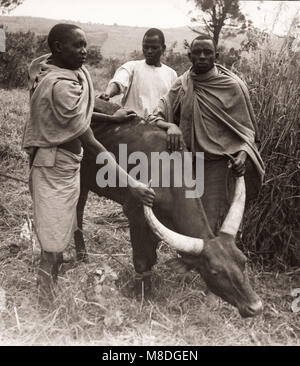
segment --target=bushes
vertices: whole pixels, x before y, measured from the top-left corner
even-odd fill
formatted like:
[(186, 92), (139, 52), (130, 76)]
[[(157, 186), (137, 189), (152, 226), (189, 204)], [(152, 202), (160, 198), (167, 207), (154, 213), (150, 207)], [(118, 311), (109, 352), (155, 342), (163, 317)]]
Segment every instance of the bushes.
[(97, 46), (90, 46), (87, 50), (87, 60), (89, 65), (94, 66), (99, 66), (103, 58), (101, 52), (100, 48)]
[(186, 54), (182, 54), (178, 52), (174, 52), (173, 48), (170, 48), (166, 53), (164, 57), (164, 61), (167, 65), (171, 67), (176, 71), (178, 76), (182, 75), (191, 65), (191, 64)]
[(225, 66), (226, 68), (231, 69), (234, 64), (241, 58), (240, 55), (240, 51), (238, 51), (233, 48), (231, 48), (228, 52), (224, 47), (220, 46), (222, 47), (218, 47), (219, 56), (217, 62), (220, 64)]
[(25, 33), (21, 32), (14, 33), (6, 32), (6, 52), (0, 54), (0, 85), (3, 87), (8, 87), (8, 88), (21, 86), (20, 87), (26, 86), (27, 81), (27, 68), (28, 60), (33, 59), (35, 55), (36, 43), (36, 38), (34, 33), (29, 31)]
[(275, 265), (284, 269), (286, 264), (296, 265), (300, 263), (300, 146), (299, 141), (300, 97), (300, 65), (296, 55), (289, 50), (289, 38), (287, 37), (281, 47), (276, 51), (268, 39), (262, 40), (260, 49), (249, 51), (247, 62), (245, 59), (237, 65), (236, 71), (245, 79), (249, 88), (258, 123), (261, 143), (260, 151), (266, 166), (266, 173), (265, 182), (258, 198), (251, 206), (246, 216), (243, 241), (244, 249), (258, 256), (265, 266)]
[(18, 32), (14, 33), (8, 32), (6, 34), (6, 53), (0, 53), (0, 86), (4, 88), (23, 87), (27, 86), (27, 74), (28, 64), (35, 58), (41, 55), (49, 52), (47, 44), (47, 36), (36, 35), (34, 32), (27, 31), (29, 32)]
[[(41, 35), (37, 35), (33, 32), (27, 31), (29, 32), (18, 32), (14, 33), (10, 32), (6, 32), (6, 53), (0, 53), (0, 87), (4, 88), (27, 87), (27, 74), (28, 66), (33, 59), (42, 55), (50, 52), (47, 43), (47, 36)], [(88, 63), (91, 65), (98, 66), (102, 59), (101, 51), (99, 47), (95, 46), (90, 46), (87, 51)]]

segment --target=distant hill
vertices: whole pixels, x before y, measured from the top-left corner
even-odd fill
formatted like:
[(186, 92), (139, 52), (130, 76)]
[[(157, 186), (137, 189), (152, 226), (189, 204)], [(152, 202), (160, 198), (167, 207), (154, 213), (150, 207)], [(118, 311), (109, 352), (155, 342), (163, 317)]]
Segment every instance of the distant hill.
[[(58, 20), (34, 17), (6, 16), (0, 16), (0, 24), (3, 24), (8, 31), (13, 32), (30, 30), (40, 35), (47, 34), (52, 26), (59, 22), (63, 22), (74, 23), (80, 26), (86, 33), (89, 45), (95, 45), (101, 47), (101, 51), (104, 57), (125, 57), (130, 53), (136, 50), (140, 52), (142, 39), (144, 34), (148, 28), (144, 27), (137, 27), (113, 25), (109, 25), (90, 23), (84, 23), (62, 20)], [(167, 48), (176, 43), (175, 52), (184, 52), (184, 48), (183, 43), (185, 39), (189, 42), (197, 35), (187, 27), (179, 27), (177, 28), (162, 29), (165, 35)], [(241, 41), (243, 40), (243, 36), (239, 35), (234, 38), (226, 38), (225, 44), (227, 48), (233, 47), (238, 49)]]
[[(106, 57), (118, 57), (125, 56), (136, 50), (141, 50), (141, 44), (143, 36), (148, 28), (113, 25), (109, 25), (89, 23), (82, 23), (71, 21), (32, 17), (0, 16), (0, 24), (3, 24), (7, 30), (13, 32), (30, 30), (38, 34), (47, 34), (52, 26), (59, 22), (73, 23), (79, 25), (86, 33), (89, 45), (95, 45), (101, 47), (102, 54)], [(184, 39), (191, 40), (195, 37), (195, 33), (191, 31), (188, 27), (183, 27), (179, 28), (165, 29), (163, 31), (165, 35), (167, 47), (170, 47), (174, 42), (178, 42), (175, 51), (183, 52), (184, 50), (183, 43)]]

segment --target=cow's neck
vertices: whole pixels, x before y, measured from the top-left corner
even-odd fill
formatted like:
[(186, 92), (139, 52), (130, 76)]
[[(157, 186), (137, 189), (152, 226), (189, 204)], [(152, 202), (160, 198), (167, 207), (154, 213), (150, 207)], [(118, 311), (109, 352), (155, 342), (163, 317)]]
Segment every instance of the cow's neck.
[(177, 223), (176, 231), (181, 233), (181, 234), (204, 239), (210, 239), (214, 237), (214, 235), (211, 229), (200, 198), (186, 198), (184, 190), (179, 191), (177, 188), (174, 193), (174, 195), (176, 198), (172, 207), (172, 211), (173, 221)]

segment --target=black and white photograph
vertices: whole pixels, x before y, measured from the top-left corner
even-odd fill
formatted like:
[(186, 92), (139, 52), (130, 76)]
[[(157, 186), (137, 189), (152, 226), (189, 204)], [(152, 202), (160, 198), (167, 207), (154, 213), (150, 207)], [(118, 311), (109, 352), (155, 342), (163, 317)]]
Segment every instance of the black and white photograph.
[(97, 361), (119, 361), (133, 364), (139, 361), (201, 361), (201, 347), (212, 346), (293, 346), (300, 344), (300, 1), (180, 0), (0, 0), (0, 346), (98, 346)]

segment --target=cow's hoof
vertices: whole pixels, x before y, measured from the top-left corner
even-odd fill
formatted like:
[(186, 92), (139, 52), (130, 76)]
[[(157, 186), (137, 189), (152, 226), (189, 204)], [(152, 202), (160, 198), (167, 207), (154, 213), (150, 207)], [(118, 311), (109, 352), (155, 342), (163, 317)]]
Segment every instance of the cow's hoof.
[(152, 288), (151, 277), (152, 276), (147, 273), (146, 275), (142, 274), (137, 274), (135, 279), (134, 288), (135, 294), (138, 300), (139, 299), (144, 299), (146, 300), (150, 298), (152, 294)]

